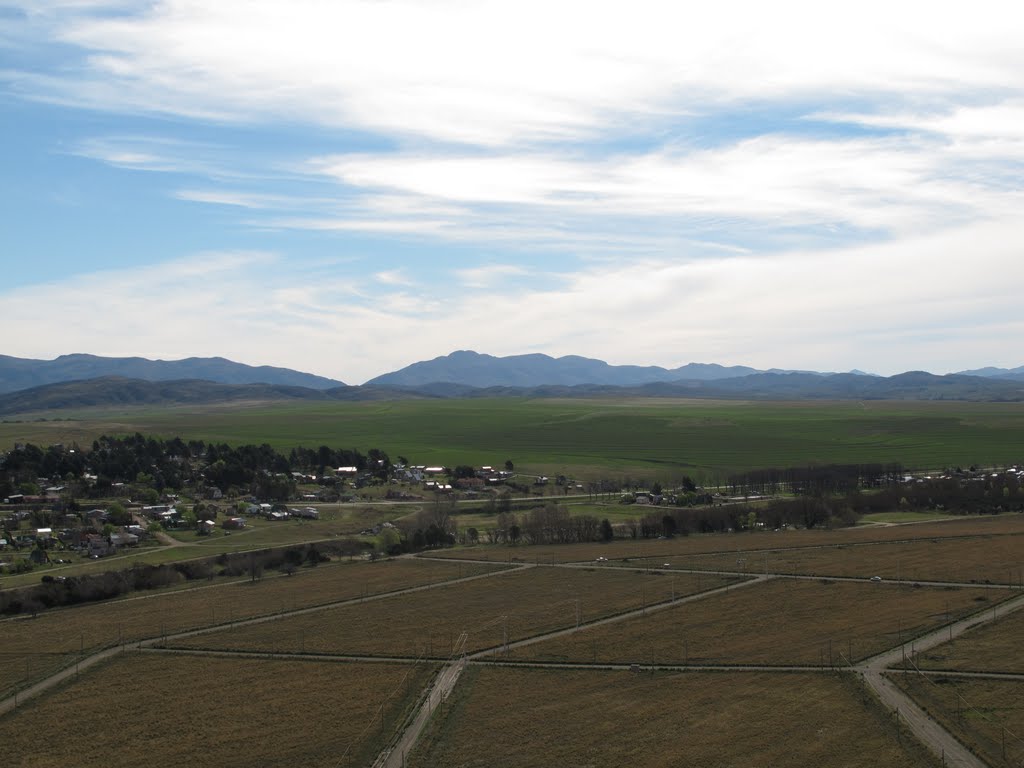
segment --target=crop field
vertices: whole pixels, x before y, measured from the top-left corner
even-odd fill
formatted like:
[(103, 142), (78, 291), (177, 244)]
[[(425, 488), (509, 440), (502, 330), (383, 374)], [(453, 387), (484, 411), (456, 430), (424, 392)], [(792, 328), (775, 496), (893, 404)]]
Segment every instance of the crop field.
[(253, 582), (245, 581), (179, 591), (142, 593), (127, 599), (83, 605), (44, 612), (33, 618), (11, 618), (0, 622), (0, 694), (74, 662), (84, 652), (131, 641), (283, 611), (444, 581), (494, 570), (494, 566), (406, 559), (379, 563), (338, 563), (299, 570), (292, 576), (277, 576)]
[(996, 536), (965, 539), (927, 539), (909, 542), (825, 546), (800, 549), (769, 550), (664, 558), (673, 567), (692, 569), (723, 570), (868, 578), (877, 574), (888, 580), (916, 581), (953, 581), (963, 583), (997, 583), (1024, 587), (1024, 536)]
[(627, 672), (546, 670), (472, 667), (466, 671), (449, 708), (435, 719), (408, 761), (409, 768), (544, 768), (555, 765), (599, 768), (673, 766), (778, 766), (831, 768), (937, 766), (937, 762), (907, 737), (899, 742), (885, 712), (853, 680), (827, 675), (728, 673), (631, 674)]
[(973, 679), (895, 674), (888, 676), (933, 717), (991, 766), (1020, 765), (1024, 762), (1024, 682), (993, 679)]
[(842, 665), (866, 658), (931, 629), (971, 613), (1012, 594), (1009, 590), (970, 588), (934, 588), (779, 578), (606, 625), (598, 626), (512, 650), (509, 658), (518, 660), (668, 664), (672, 663), (730, 665), (755, 664), (788, 665)]
[(1024, 635), (1024, 611), (1016, 611), (983, 626), (972, 629), (953, 640), (916, 655), (913, 660), (921, 669), (1000, 672), (1024, 674), (1024, 656), (1020, 652), (1021, 640)]
[[(1024, 533), (1024, 515), (1015, 513), (981, 518), (961, 518), (904, 526), (869, 526), (831, 530), (789, 530), (679, 536), (669, 539), (617, 539), (612, 542), (558, 545), (518, 546), (480, 546), (460, 548), (431, 553), (435, 557), (493, 560), (503, 562), (517, 562), (564, 563), (593, 561), (600, 557), (617, 560), (628, 558), (633, 565), (659, 565), (669, 558), (704, 553), (729, 553), (792, 548), (924, 540), (1007, 536)], [(1024, 539), (1017, 539), (1018, 544), (1024, 556)], [(637, 516), (646, 510), (637, 510)]]
[(60, 765), (119, 767), (147, 765), (223, 768), (232, 766), (367, 765), (397, 726), (433, 671), (427, 665), (325, 663), (254, 659), (234, 659), (141, 653), (127, 654), (0, 719), (0, 741), (4, 746), (5, 762), (29, 768)]
[(449, 657), (461, 633), (467, 633), (466, 649), (479, 650), (548, 631), (575, 626), (578, 604), (581, 623), (630, 610), (729, 583), (721, 577), (680, 574), (676, 577), (614, 570), (585, 570), (541, 567), (443, 587), (429, 592), (398, 596), (311, 613), (253, 626), (228, 629), (176, 641), (174, 647), (260, 651), (409, 656)]
[(1024, 403), (998, 403), (883, 401), (847, 402), (761, 402), (657, 399), (505, 399), (422, 400), (346, 403), (305, 403), (241, 406), (110, 409), (61, 413), (62, 420), (0, 422), (0, 447), (7, 448), (15, 442), (90, 444), (99, 434), (143, 434), (237, 444), (266, 442), (278, 448), (322, 445), (376, 448), (426, 464), (495, 464), (511, 458), (520, 470), (567, 474), (579, 478), (620, 477), (628, 473), (673, 480), (687, 473), (701, 480), (731, 470), (827, 463), (901, 462), (907, 467), (932, 469), (955, 465), (998, 464), (1021, 460), (1019, 436), (1024, 428)]

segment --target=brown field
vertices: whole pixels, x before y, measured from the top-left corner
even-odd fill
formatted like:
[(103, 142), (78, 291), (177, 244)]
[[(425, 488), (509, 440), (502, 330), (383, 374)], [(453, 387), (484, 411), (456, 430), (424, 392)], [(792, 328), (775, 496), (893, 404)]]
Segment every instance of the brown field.
[[(633, 558), (657, 558), (715, 552), (727, 553), (740, 551), (907, 540), (1024, 534), (1024, 514), (1015, 513), (989, 517), (951, 518), (933, 522), (886, 526), (873, 525), (831, 530), (811, 529), (710, 534), (698, 534), (667, 539), (618, 539), (606, 543), (524, 546), (479, 546), (456, 549), (431, 555), (461, 559), (475, 559), (508, 562), (575, 562), (593, 561), (600, 555), (610, 559)], [(657, 507), (637, 510), (637, 516), (658, 511)]]
[(476, 564), (404, 559), (374, 563), (364, 562), (330, 564), (300, 570), (292, 576), (277, 576), (254, 582), (245, 581), (181, 591), (136, 594), (133, 598), (83, 605), (41, 613), (38, 617), (0, 620), (0, 695), (75, 661), (81, 652), (126, 642), (288, 610), (381, 593), (487, 572), (495, 567)]
[(933, 766), (939, 764), (909, 737), (898, 742), (886, 715), (856, 681), (839, 675), (726, 673), (633, 674), (626, 672), (546, 670), (473, 667), (467, 670), (447, 710), (433, 721), (408, 761), (409, 768), (544, 768), (551, 766), (600, 768), (672, 766), (700, 766), (704, 768), (755, 766), (831, 768)]
[(799, 549), (748, 551), (645, 560), (648, 564), (668, 562), (677, 568), (838, 576), (868, 578), (877, 574), (888, 580), (1015, 584), (1024, 584), (1024, 536), (1003, 535), (963, 539), (928, 538), (917, 541), (850, 545), (836, 545)]
[[(124, 655), (46, 696), (31, 701), (0, 721), (0, 741), (4, 746), (5, 762), (29, 768), (57, 766), (185, 766), (220, 768), (235, 766), (368, 765), (397, 727), (433, 671), (428, 665), (330, 663), (161, 655), (145, 653)], [(384, 704), (383, 729), (379, 708)], [(345, 763), (339, 758), (349, 749)]]
[(1010, 591), (975, 588), (936, 588), (785, 579), (781, 578), (615, 623), (603, 625), (512, 650), (510, 658), (523, 660), (644, 663), (820, 665), (829, 663), (829, 652), (835, 665), (845, 665), (851, 653), (853, 661), (866, 658), (946, 622), (947, 611), (954, 620), (1010, 595)]
[(1020, 652), (1021, 638), (1024, 634), (1024, 611), (1020, 610), (969, 631), (954, 640), (935, 647), (926, 652), (918, 654), (913, 661), (921, 668), (945, 670), (1007, 672), (1024, 674), (1024, 657)]
[(671, 599), (674, 590), (677, 597), (726, 583), (725, 579), (711, 576), (646, 574), (618, 569), (597, 570), (542, 567), (439, 588), (431, 591), (393, 597), (240, 628), (227, 629), (177, 641), (174, 646), (202, 648), (327, 653), (447, 657), (462, 632), (468, 633), (467, 649), (474, 650), (502, 645), (505, 630), (509, 641), (575, 625), (577, 598), (583, 622)]
[(1024, 763), (1024, 683), (1009, 680), (949, 678), (930, 676), (891, 674), (890, 678), (930, 714), (989, 765), (995, 766), (1010, 765), (1017, 766)]

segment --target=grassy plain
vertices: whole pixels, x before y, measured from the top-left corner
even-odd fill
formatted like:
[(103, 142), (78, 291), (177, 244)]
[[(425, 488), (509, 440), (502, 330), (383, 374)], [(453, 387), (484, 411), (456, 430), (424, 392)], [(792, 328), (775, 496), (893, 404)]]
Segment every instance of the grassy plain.
[(520, 470), (567, 474), (582, 478), (648, 476), (672, 481), (684, 474), (711, 478), (719, 473), (746, 468), (799, 466), (814, 463), (902, 462), (905, 466), (930, 469), (952, 465), (997, 464), (1021, 460), (1019, 436), (1024, 426), (1024, 404), (923, 401), (762, 402), (658, 399), (500, 399), (422, 400), (345, 403), (306, 403), (164, 408), (89, 409), (61, 413), (61, 421), (0, 421), (0, 449), (17, 442), (90, 444), (101, 433), (134, 433), (231, 443), (268, 443), (283, 450), (296, 446), (378, 447), (422, 464), (500, 464), (511, 458)]
[[(31, 768), (60, 765), (118, 767), (189, 765), (201, 768), (316, 765), (368, 765), (401, 720), (433, 671), (426, 665), (356, 664), (141, 654), (128, 654), (40, 699), (32, 700), (0, 721), (0, 743), (4, 744), (5, 763)], [(384, 704), (383, 729), (379, 707)]]
[(990, 766), (1018, 766), (1024, 763), (1024, 682), (994, 679), (975, 679), (893, 674), (889, 677), (931, 715)]
[(176, 641), (173, 646), (213, 649), (406, 656), (415, 658), (422, 654), (447, 658), (461, 633), (468, 633), (466, 649), (475, 650), (502, 645), (506, 634), (509, 641), (575, 625), (578, 605), (581, 622), (635, 609), (727, 583), (725, 579), (709, 576), (647, 574), (621, 570), (585, 570), (540, 567), (442, 587), (428, 592), (393, 597), (301, 615), (259, 625), (224, 630)]
[(494, 570), (486, 565), (405, 559), (396, 561), (327, 564), (298, 571), (293, 575), (202, 587), (182, 591), (141, 593), (134, 597), (43, 612), (35, 618), (10, 618), (0, 622), (0, 695), (74, 662), (81, 655), (104, 647), (232, 621), (448, 580)]
[(756, 766), (833, 768), (934, 766), (938, 763), (908, 738), (899, 743), (885, 713), (852, 679), (820, 675), (733, 673), (632, 674), (625, 672), (518, 669), (474, 667), (467, 670), (449, 708), (432, 722), (423, 740), (407, 761), (410, 768), (543, 768), (554, 765), (593, 768), (675, 766)]
[(1012, 593), (1000, 590), (969, 588), (918, 588), (879, 584), (784, 579), (780, 578), (628, 619), (511, 650), (511, 658), (534, 661), (553, 661), (634, 663), (828, 665), (831, 652), (834, 664), (843, 667), (852, 652), (852, 661), (863, 659), (947, 622), (974, 612)]

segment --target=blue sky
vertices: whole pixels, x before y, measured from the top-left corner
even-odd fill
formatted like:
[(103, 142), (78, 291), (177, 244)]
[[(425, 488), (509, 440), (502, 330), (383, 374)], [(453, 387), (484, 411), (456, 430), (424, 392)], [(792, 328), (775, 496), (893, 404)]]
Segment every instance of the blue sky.
[(72, 352), (165, 358), (220, 355), (246, 363), (281, 365), (355, 382), (460, 348), (503, 355), (533, 352), (587, 355), (614, 363), (676, 366), (692, 361), (823, 370), (944, 371), (1021, 364), (1024, 207), (1024, 11), (1012, 2), (827, 4), (815, 2), (619, 3), (189, 0), (158, 2), (71, 0), (37, 3), (0, 0), (0, 200), (0, 324), (7, 330), (0, 353), (41, 359)]

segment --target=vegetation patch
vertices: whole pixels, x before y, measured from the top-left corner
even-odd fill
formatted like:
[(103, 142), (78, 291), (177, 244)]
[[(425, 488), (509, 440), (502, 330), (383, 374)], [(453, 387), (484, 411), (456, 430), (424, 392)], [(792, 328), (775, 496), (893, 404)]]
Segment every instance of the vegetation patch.
[(85, 674), (47, 696), (26, 703), (0, 721), (0, 739), (8, 759), (25, 768), (89, 765), (105, 766), (176, 765), (217, 768), (235, 766), (368, 765), (402, 721), (434, 670), (425, 665), (395, 664), (353, 664), (141, 654), (128, 654)]
[(525, 660), (658, 664), (725, 665), (760, 664), (842, 666), (875, 654), (945, 623), (978, 610), (977, 598), (997, 599), (1001, 593), (975, 588), (932, 588), (779, 578), (617, 622), (580, 630), (576, 633), (513, 649), (509, 658)]
[[(726, 579), (711, 576), (647, 574), (617, 570), (591, 570), (541, 567), (442, 587), (414, 594), (401, 595), (245, 627), (236, 628), (179, 640), (175, 646), (220, 649), (321, 653), (447, 657), (460, 649), (478, 650), (551, 631), (632, 610), (727, 583)], [(466, 633), (464, 646), (458, 641)]]
[(889, 677), (934, 718), (979, 756), (988, 766), (1016, 766), (1024, 763), (1024, 683), (1010, 680), (954, 678), (891, 673)]
[(635, 674), (627, 672), (545, 670), (474, 667), (465, 672), (450, 706), (437, 713), (407, 764), (421, 768), (543, 768), (554, 765), (599, 768), (674, 766), (806, 766), (856, 768), (931, 766), (938, 764), (914, 740), (904, 737), (901, 743), (880, 707), (850, 678), (825, 675), (730, 673)]

